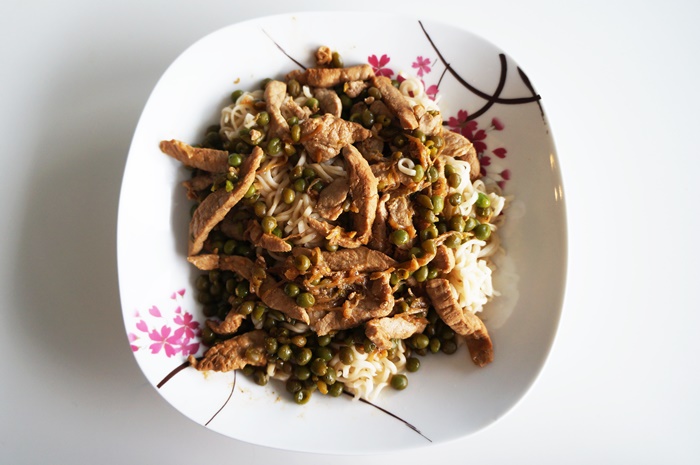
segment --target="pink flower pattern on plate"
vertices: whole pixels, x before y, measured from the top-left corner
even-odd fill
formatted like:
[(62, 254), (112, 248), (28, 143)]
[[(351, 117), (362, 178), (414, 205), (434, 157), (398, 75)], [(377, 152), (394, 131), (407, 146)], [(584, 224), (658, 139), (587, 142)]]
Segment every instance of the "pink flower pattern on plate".
[(368, 62), (372, 67), (376, 75), (385, 76), (391, 78), (394, 74), (394, 70), (385, 67), (390, 61), (390, 57), (384, 54), (379, 58), (375, 55), (370, 55), (368, 58)]
[(171, 309), (170, 307), (152, 305), (144, 316), (138, 310), (133, 314), (137, 320), (134, 326), (136, 331), (127, 332), (131, 348), (133, 352), (148, 348), (151, 354), (164, 354), (169, 358), (179, 354), (186, 356), (197, 354), (202, 346), (199, 338), (201, 334), (200, 323), (195, 320), (193, 314), (182, 310), (182, 306), (178, 305), (185, 294), (185, 289), (181, 289), (171, 294), (170, 298), (175, 306)]

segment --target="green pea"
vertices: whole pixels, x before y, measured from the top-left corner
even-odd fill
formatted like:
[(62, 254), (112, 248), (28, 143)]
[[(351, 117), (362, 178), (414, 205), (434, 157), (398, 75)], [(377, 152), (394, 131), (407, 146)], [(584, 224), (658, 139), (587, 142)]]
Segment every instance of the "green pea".
[(249, 291), (249, 287), (247, 283), (240, 282), (236, 287), (235, 294), (237, 297), (244, 298), (248, 295)]
[(301, 128), (299, 124), (293, 124), (290, 129), (292, 141), (296, 143), (301, 139)]
[(255, 306), (254, 302), (250, 301), (244, 301), (238, 308), (238, 313), (243, 315), (247, 315), (251, 314), (254, 310)]
[(443, 343), (442, 342), (441, 348), (442, 352), (446, 354), (452, 354), (456, 352), (457, 348), (457, 344), (452, 340), (448, 340)]
[(428, 239), (424, 241), (423, 241), (421, 245), (423, 251), (429, 254), (433, 254), (436, 253), (437, 246), (436, 245), (434, 240), (432, 239)]
[(267, 153), (273, 156), (279, 155), (281, 153), (282, 149), (282, 143), (280, 138), (276, 137), (274, 137), (268, 142), (267, 147)]
[(299, 271), (304, 272), (309, 269), (311, 265), (311, 261), (308, 256), (301, 254), (303, 255), (300, 255), (296, 256), (294, 260), (295, 266)]
[(289, 188), (284, 188), (282, 192), (282, 199), (285, 204), (289, 205), (293, 203), (295, 199), (296, 195), (295, 191), (293, 189)]
[(298, 295), (297, 294), (296, 301), (297, 305), (303, 308), (308, 308), (312, 307), (315, 303), (315, 299), (313, 295), (309, 293), (305, 292)]
[(414, 357), (408, 357), (406, 361), (406, 367), (407, 371), (411, 372), (415, 372), (419, 370), (420, 366), (420, 361), (418, 358)]
[(205, 290), (209, 288), (210, 280), (209, 282), (208, 276), (204, 275), (199, 275), (195, 282), (195, 286), (197, 290), (201, 291)]
[(320, 336), (317, 338), (317, 342), (320, 347), (324, 347), (328, 346), (331, 342), (332, 340), (331, 336), (327, 335), (323, 335), (325, 336)]
[(305, 107), (306, 106), (314, 111), (318, 109), (319, 105), (319, 101), (316, 98), (312, 97), (310, 99), (309, 97), (305, 103)]
[(432, 210), (435, 215), (438, 215), (443, 211), (444, 207), (444, 198), (440, 196), (436, 195), (435, 195), (430, 199), (432, 200), (433, 208)]
[(236, 246), (235, 253), (235, 254), (243, 256), (249, 256), (252, 252), (252, 250), (249, 244), (245, 243), (240, 243)]
[(295, 367), (294, 372), (294, 376), (298, 379), (302, 381), (304, 381), (310, 378), (311, 374), (309, 368), (304, 365)]
[(248, 199), (253, 197), (255, 194), (257, 190), (254, 184), (251, 184), (246, 193), (245, 195), (244, 193), (244, 198)]
[(333, 397), (339, 397), (343, 392), (344, 386), (343, 384), (339, 382), (335, 382), (335, 383), (328, 387), (328, 394)]
[(236, 153), (231, 153), (228, 158), (228, 164), (233, 167), (237, 167), (241, 165), (242, 161), (242, 157), (240, 154)]
[(429, 337), (424, 334), (414, 334), (411, 339), (414, 348), (419, 349), (423, 349), (429, 346)]
[(436, 353), (439, 351), (441, 347), (441, 343), (439, 339), (434, 337), (430, 339), (429, 348), (429, 349), (432, 353)]
[(257, 114), (255, 121), (260, 126), (264, 126), (268, 125), (270, 121), (270, 117), (268, 113), (265, 111), (263, 111)]
[(421, 257), (423, 252), (423, 251), (421, 248), (417, 247), (412, 247), (410, 250), (410, 254), (415, 257)]
[(439, 274), (438, 270), (431, 268), (430, 267), (428, 271), (428, 275), (427, 279), (433, 279), (437, 278)]
[(425, 174), (424, 169), (421, 165), (416, 165), (414, 168), (416, 172), (416, 174), (412, 177), (413, 181), (417, 183), (421, 181), (424, 177)]
[(293, 394), (302, 390), (303, 389), (303, 385), (298, 379), (292, 378), (290, 377), (285, 384), (285, 388), (289, 393)]
[(334, 68), (343, 68), (344, 66), (344, 62), (341, 55), (336, 51), (332, 52), (332, 58), (331, 63)]
[(376, 116), (376, 121), (377, 123), (382, 125), (383, 128), (385, 128), (391, 124), (391, 118), (389, 115), (381, 114)]
[(491, 203), (490, 199), (487, 195), (483, 193), (479, 193), (478, 196), (477, 200), (475, 201), (475, 205), (480, 208), (486, 208), (490, 207)]
[(235, 279), (231, 278), (232, 279), (227, 279), (225, 283), (225, 287), (226, 291), (230, 294), (234, 294), (235, 292), (235, 288), (238, 283)]
[(434, 224), (429, 226), (420, 232), (420, 237), (422, 241), (425, 241), (429, 239), (434, 239), (438, 237), (439, 232), (436, 226)]
[(266, 216), (262, 219), (261, 224), (261, 226), (264, 232), (267, 233), (271, 233), (277, 226), (277, 221), (274, 217), (270, 216)]
[(453, 193), (449, 198), (449, 203), (453, 206), (457, 206), (461, 205), (462, 201), (462, 195), (459, 193)]
[(354, 358), (354, 353), (351, 347), (346, 346), (342, 346), (339, 351), (339, 358), (342, 363), (346, 365), (348, 365), (354, 362), (355, 356)]
[(307, 187), (307, 182), (304, 178), (299, 178), (294, 182), (293, 187), (295, 191), (301, 193), (305, 191)]
[(453, 165), (447, 164), (444, 169), (444, 173), (446, 178), (448, 178), (451, 174), (456, 173), (456, 169)]
[(292, 180), (296, 180), (302, 177), (304, 167), (302, 166), (296, 166), (291, 170), (290, 175), (290, 179)]
[(299, 118), (296, 116), (291, 116), (286, 120), (288, 125), (291, 127), (298, 124), (299, 122)]
[(425, 265), (416, 270), (413, 275), (417, 282), (422, 282), (426, 281), (428, 273), (428, 269)]
[(294, 298), (299, 295), (300, 291), (299, 287), (296, 283), (290, 282), (284, 286), (284, 291), (287, 296), (290, 297)]
[(265, 216), (267, 211), (267, 207), (265, 203), (266, 202), (258, 201), (253, 206), (254, 213), (257, 217), (261, 218)]
[(459, 173), (455, 172), (447, 176), (447, 180), (449, 187), (453, 188), (457, 188), (460, 185), (461, 181), (461, 177)]
[(475, 229), (480, 223), (475, 218), (471, 217), (468, 217), (466, 221), (464, 231), (471, 231)]
[(313, 355), (311, 349), (307, 348), (303, 348), (296, 354), (295, 359), (298, 365), (303, 366), (308, 364), (311, 360)]
[(255, 306), (251, 314), (251, 318), (257, 321), (262, 321), (265, 316), (266, 310), (268, 310), (264, 307), (260, 306)]
[(317, 358), (313, 360), (310, 366), (311, 373), (317, 376), (324, 376), (328, 370), (327, 364), (322, 358)]
[(414, 131), (413, 129), (413, 136), (420, 140), (422, 142), (420, 143), (425, 143), (427, 138), (424, 132), (419, 129), (415, 129)]
[(324, 247), (326, 251), (331, 252), (335, 252), (338, 250), (339, 246), (336, 244), (331, 243), (331, 242), (327, 240), (325, 241), (324, 242)]
[(490, 207), (481, 208), (483, 207), (477, 207), (476, 209), (476, 213), (479, 217), (488, 219), (489, 218), (493, 215), (493, 209)]
[(406, 376), (402, 374), (397, 374), (392, 376), (390, 384), (391, 384), (392, 388), (393, 388), (397, 390), (404, 390), (408, 385), (408, 380)]
[(446, 238), (444, 242), (444, 245), (449, 248), (454, 248), (452, 249), (459, 247), (460, 244), (461, 246), (461, 241), (460, 237), (456, 234), (452, 234)]
[(225, 182), (225, 188), (226, 192), (232, 192), (234, 188), (234, 185), (232, 181), (227, 179)]
[(406, 137), (402, 134), (400, 134), (395, 137), (393, 141), (394, 145), (398, 147), (402, 147), (406, 145), (407, 141)]
[(244, 91), (242, 90), (235, 90), (231, 95), (231, 99), (233, 103), (236, 103), (239, 98), (244, 94)]
[(427, 170), (426, 174), (427, 178), (431, 184), (437, 181), (439, 177), (439, 173), (436, 167), (432, 166)]
[(315, 352), (316, 357), (320, 358), (325, 361), (327, 362), (331, 360), (333, 356), (332, 352), (329, 348), (325, 347), (318, 347)]
[(465, 231), (466, 223), (464, 217), (460, 215), (457, 215), (452, 217), (449, 221), (449, 226), (452, 231), (462, 232)]
[(342, 106), (344, 109), (352, 107), (353, 103), (352, 99), (348, 96), (345, 94), (341, 94), (340, 97), (341, 102)]
[(474, 228), (474, 234), (477, 239), (485, 241), (489, 238), (491, 234), (491, 230), (490, 225), (486, 224), (480, 224)]
[(404, 230), (400, 229), (392, 232), (390, 236), (390, 239), (393, 244), (397, 246), (401, 246), (405, 245), (409, 242), (410, 238), (408, 232)]
[(322, 376), (322, 381), (323, 381), (329, 386), (330, 386), (336, 383), (337, 377), (337, 373), (335, 369), (331, 368), (329, 368), (326, 373), (326, 374)]
[(297, 80), (293, 79), (291, 79), (287, 84), (287, 93), (294, 97), (296, 97), (301, 93), (302, 89), (300, 84)]
[(367, 128), (369, 128), (374, 124), (375, 118), (374, 114), (370, 111), (370, 110), (366, 109), (361, 113), (361, 118), (363, 126)]
[(277, 353), (278, 358), (279, 358), (284, 361), (287, 361), (292, 357), (293, 353), (291, 348), (288, 344), (284, 344), (278, 348)]
[(369, 96), (373, 97), (373, 98), (378, 100), (382, 98), (382, 95), (380, 90), (376, 87), (373, 86), (369, 88), (367, 92)]
[(308, 403), (311, 397), (312, 393), (309, 389), (303, 389), (299, 391), (294, 393), (293, 396), (295, 403), (302, 405)]
[(430, 210), (434, 209), (433, 208), (433, 203), (430, 197), (426, 195), (422, 194), (418, 194), (415, 199), (417, 203), (421, 206)]
[(273, 337), (266, 337), (264, 342), (265, 346), (265, 349), (268, 354), (273, 354), (277, 352), (278, 346), (278, 341)]
[(208, 346), (212, 345), (215, 341), (217, 335), (207, 326), (206, 326), (202, 329), (201, 334), (201, 336), (200, 336), (203, 343)]

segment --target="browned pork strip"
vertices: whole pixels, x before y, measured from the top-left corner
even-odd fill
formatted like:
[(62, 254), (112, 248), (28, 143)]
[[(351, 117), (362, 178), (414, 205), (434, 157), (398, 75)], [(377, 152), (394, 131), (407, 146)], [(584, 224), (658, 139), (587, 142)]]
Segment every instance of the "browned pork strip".
[(365, 334), (376, 346), (380, 350), (387, 350), (392, 347), (392, 343), (391, 339), (406, 339), (417, 333), (422, 333), (427, 325), (428, 319), (418, 317), (404, 313), (391, 317), (386, 317), (369, 320), (365, 325)]
[(311, 87), (322, 87), (329, 88), (346, 82), (355, 81), (364, 81), (375, 75), (374, 74), (372, 67), (366, 64), (342, 68), (310, 68), (300, 74), (303, 76), (299, 82), (305, 81), (305, 83)]
[(368, 86), (367, 82), (363, 81), (349, 81), (344, 84), (343, 90), (346, 95), (351, 98), (355, 98), (361, 94)]
[(197, 200), (199, 191), (209, 188), (214, 182), (217, 177), (214, 173), (203, 173), (198, 175), (188, 180), (183, 182), (182, 184), (186, 189), (186, 195), (188, 199), (193, 200)]
[(228, 169), (228, 152), (219, 150), (204, 148), (193, 147), (178, 140), (171, 140), (169, 141), (160, 141), (160, 147), (161, 151), (170, 156), (176, 159), (185, 165), (214, 173), (225, 173)]
[(385, 194), (380, 197), (377, 207), (377, 210), (372, 228), (372, 235), (367, 247), (385, 253), (389, 253), (391, 250), (391, 243), (389, 239), (389, 234), (387, 226), (388, 213), (386, 205), (387, 202), (390, 198), (389, 194)]
[(297, 305), (295, 301), (285, 293), (280, 283), (270, 276), (264, 280), (257, 293), (260, 299), (269, 307), (277, 310), (297, 320), (309, 323), (309, 318), (306, 309)]
[(334, 90), (325, 88), (318, 88), (313, 91), (314, 96), (319, 102), (319, 107), (323, 113), (327, 113), (339, 118), (341, 117), (342, 109), (342, 103), (338, 95)]
[[(229, 339), (215, 345), (208, 349), (201, 360), (197, 360), (194, 356), (190, 355), (188, 358), (190, 365), (200, 371), (216, 371), (225, 372), (243, 368), (245, 365), (264, 366), (267, 362), (267, 354), (263, 343), (267, 334), (264, 330), (255, 330)], [(255, 353), (256, 357), (250, 357), (252, 351)]]
[(378, 201), (378, 183), (368, 163), (356, 148), (351, 145), (347, 145), (342, 150), (345, 159), (349, 182), (354, 205), (358, 208), (358, 212), (353, 215), (353, 224), (357, 234), (357, 240), (364, 245), (370, 240), (372, 226), (376, 213)]
[(321, 191), (316, 205), (315, 210), (321, 217), (327, 220), (332, 221), (336, 220), (343, 212), (343, 205), (349, 193), (350, 188), (347, 177), (339, 177), (334, 180)]
[(314, 161), (318, 163), (332, 159), (340, 153), (340, 149), (355, 142), (363, 140), (371, 136), (371, 132), (360, 125), (359, 124), (347, 121), (329, 114), (325, 114), (319, 118), (311, 118), (304, 121), (300, 124), (301, 132), (301, 136), (300, 141)]
[(440, 245), (437, 249), (435, 257), (431, 262), (431, 267), (438, 271), (448, 275), (454, 268), (455, 266), (455, 257), (453, 249), (451, 249), (444, 245)]
[(380, 161), (384, 159), (383, 151), (384, 147), (384, 142), (377, 137), (371, 137), (357, 143), (356, 147), (368, 162), (375, 162)]
[(478, 316), (462, 308), (453, 293), (448, 280), (437, 278), (426, 281), (425, 289), (437, 313), (444, 322), (457, 333), (465, 337), (470, 354), (474, 363), (480, 366), (484, 366), (493, 360), (493, 347), (490, 337), (484, 324)]
[(480, 165), (476, 151), (471, 141), (462, 135), (444, 128), (442, 136), (444, 140), (444, 146), (441, 153), (444, 155), (469, 162), (470, 166), (470, 180), (476, 180), (480, 175)]
[(235, 310), (230, 310), (223, 321), (209, 320), (206, 321), (206, 325), (216, 334), (221, 335), (232, 335), (238, 330), (242, 322), (245, 320), (246, 316), (236, 312)]
[(418, 121), (418, 128), (427, 136), (432, 136), (441, 135), (443, 130), (442, 122), (442, 117), (440, 112), (427, 112), (423, 106), (416, 106), (414, 109), (414, 113)]
[(266, 109), (270, 117), (268, 140), (277, 137), (283, 139), (288, 138), (289, 132), (289, 126), (282, 113), (281, 109), (287, 97), (286, 90), (288, 89), (285, 82), (273, 80), (266, 85), (264, 92), (264, 96), (266, 103)]
[(249, 220), (247, 228), (245, 232), (245, 237), (256, 246), (261, 247), (266, 250), (273, 252), (287, 252), (291, 251), (292, 247), (290, 244), (283, 239), (263, 231), (261, 225), (255, 220)]
[(347, 248), (355, 248), (363, 244), (356, 238), (356, 231), (345, 231), (342, 227), (333, 225), (325, 221), (319, 220), (312, 217), (308, 217), (307, 220), (310, 226), (316, 230), (320, 234), (328, 241), (329, 245), (338, 245)]
[(319, 312), (312, 312), (311, 325), (318, 335), (322, 336), (336, 330), (348, 329), (357, 326), (370, 319), (387, 316), (393, 308), (394, 300), (391, 287), (389, 281), (390, 273), (383, 273), (376, 279), (370, 282), (366, 290), (366, 295), (359, 294), (353, 299), (348, 299), (348, 308), (325, 313)]
[(395, 230), (401, 229), (406, 230), (411, 238), (415, 236), (415, 230), (413, 223), (414, 210), (411, 201), (405, 196), (391, 197), (387, 203), (388, 219), (388, 224)]
[(340, 249), (334, 252), (322, 252), (322, 256), (325, 264), (332, 271), (345, 271), (349, 274), (362, 273), (369, 273), (387, 270), (389, 268), (395, 266), (397, 262), (392, 258), (378, 251), (370, 249), (363, 246), (352, 249)]
[(222, 188), (208, 195), (196, 209), (191, 220), (189, 230), (189, 247), (188, 256), (196, 255), (202, 250), (204, 243), (210, 232), (225, 217), (229, 210), (239, 202), (254, 182), (256, 171), (260, 165), (264, 152), (257, 145), (251, 154), (246, 157), (241, 166), (239, 180), (231, 192), (227, 192)]
[(418, 128), (418, 123), (411, 107), (409, 103), (399, 89), (393, 86), (390, 79), (384, 76), (372, 76), (372, 84), (379, 89), (382, 95), (382, 100), (386, 105), (398, 118), (403, 129), (413, 130)]

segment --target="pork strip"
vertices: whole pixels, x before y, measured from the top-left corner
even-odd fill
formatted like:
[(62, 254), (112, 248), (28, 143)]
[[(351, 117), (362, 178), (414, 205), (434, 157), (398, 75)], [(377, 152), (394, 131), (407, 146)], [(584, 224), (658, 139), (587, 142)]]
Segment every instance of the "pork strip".
[(196, 168), (213, 173), (225, 173), (228, 169), (228, 152), (220, 150), (204, 148), (194, 147), (177, 140), (172, 140), (168, 141), (160, 141), (160, 147), (161, 151), (187, 166)]
[[(263, 343), (267, 334), (264, 330), (254, 330), (249, 332), (224, 341), (209, 348), (202, 359), (198, 360), (192, 355), (187, 358), (191, 366), (200, 371), (216, 371), (225, 372), (240, 369), (249, 364), (255, 366), (264, 366), (267, 362), (267, 354)], [(258, 356), (254, 358), (247, 357), (248, 349), (254, 349)]]
[(355, 81), (364, 81), (375, 75), (371, 66), (365, 64), (342, 68), (309, 68), (303, 73), (305, 82), (311, 87), (322, 87), (329, 88), (346, 82)]
[(286, 91), (288, 86), (283, 81), (272, 80), (266, 86), (264, 92), (264, 96), (266, 103), (266, 109), (270, 117), (268, 140), (278, 136), (281, 139), (288, 139), (290, 131), (288, 123), (282, 114), (282, 107), (287, 97)]
[(329, 114), (325, 114), (319, 118), (311, 118), (304, 121), (300, 124), (301, 132), (300, 141), (314, 161), (318, 163), (326, 161), (331, 159), (338, 155), (343, 147), (368, 138), (372, 135), (371, 131), (363, 127), (359, 124), (344, 120)]
[(256, 246), (272, 252), (287, 252), (291, 251), (292, 247), (290, 244), (283, 239), (269, 233), (265, 233), (259, 223), (255, 220), (250, 220), (244, 234), (247, 239)]
[(322, 112), (330, 114), (338, 118), (341, 118), (342, 108), (342, 103), (338, 95), (333, 89), (323, 88), (317, 88), (312, 91), (314, 96), (319, 102), (319, 106)]
[(470, 180), (476, 180), (480, 175), (480, 165), (476, 150), (471, 141), (462, 135), (444, 128), (442, 136), (444, 141), (444, 145), (441, 154), (453, 158), (467, 161), (470, 165)]
[(377, 210), (372, 228), (372, 233), (371, 238), (367, 245), (372, 249), (379, 251), (383, 253), (387, 253), (391, 251), (391, 243), (389, 239), (389, 233), (387, 229), (387, 225), (388, 213), (386, 203), (390, 198), (389, 194), (384, 194), (379, 200), (377, 206)]
[(376, 213), (378, 201), (378, 183), (377, 179), (373, 174), (369, 164), (355, 147), (350, 144), (341, 149), (346, 162), (346, 168), (350, 185), (350, 189), (353, 199), (353, 204), (358, 207), (358, 212), (353, 215), (353, 225), (357, 233), (357, 240), (364, 245), (370, 240), (372, 226)]
[(247, 317), (231, 309), (223, 321), (211, 320), (207, 320), (206, 324), (215, 334), (227, 336), (228, 335), (233, 335), (239, 328), (244, 319)]
[(202, 250), (204, 243), (210, 232), (243, 197), (255, 180), (256, 171), (259, 167), (264, 154), (263, 150), (256, 146), (251, 154), (246, 157), (241, 166), (240, 173), (241, 177), (231, 192), (227, 192), (223, 189), (219, 189), (207, 196), (196, 209), (190, 222), (189, 231), (189, 247), (188, 256), (196, 255)]
[(368, 321), (365, 325), (365, 335), (376, 345), (378, 350), (389, 350), (392, 346), (392, 339), (406, 339), (410, 337), (414, 334), (423, 332), (428, 323), (428, 319), (418, 317), (404, 313), (389, 317), (378, 318)]
[(349, 193), (349, 182), (347, 177), (339, 177), (334, 180), (321, 191), (314, 210), (323, 218), (330, 221), (335, 221), (343, 212), (343, 205)]
[(491, 340), (485, 325), (477, 315), (463, 309), (458, 302), (447, 279), (436, 278), (426, 281), (425, 289), (437, 313), (444, 322), (457, 333), (465, 337), (472, 361), (479, 366), (483, 366), (493, 361), (493, 348)]
[(455, 257), (453, 249), (451, 249), (444, 245), (439, 245), (441, 246), (437, 247), (435, 258), (431, 262), (431, 267), (445, 275), (449, 274), (453, 270), (455, 266)]
[(398, 118), (403, 129), (412, 130), (418, 128), (418, 123), (411, 107), (409, 103), (399, 89), (393, 86), (390, 79), (384, 76), (373, 76), (371, 80), (374, 86), (378, 88), (382, 95), (382, 99), (385, 104)]
[(332, 271), (344, 271), (349, 274), (362, 273), (369, 273), (383, 271), (395, 266), (397, 262), (391, 257), (381, 252), (362, 246), (352, 249), (340, 249), (334, 252), (321, 252), (325, 265)]

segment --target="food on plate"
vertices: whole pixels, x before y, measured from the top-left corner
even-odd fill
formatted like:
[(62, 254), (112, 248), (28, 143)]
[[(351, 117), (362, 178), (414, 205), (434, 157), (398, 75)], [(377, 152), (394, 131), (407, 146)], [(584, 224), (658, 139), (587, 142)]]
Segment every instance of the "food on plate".
[(209, 347), (202, 357), (189, 356), (191, 366), (202, 371), (241, 370), (263, 386), (270, 378), (281, 379), (297, 403), (306, 403), (315, 391), (335, 397), (347, 392), (371, 401), (387, 386), (400, 390), (409, 386), (406, 374), (419, 370), (422, 356), (432, 353), (454, 354), (463, 343), (473, 363), (481, 367), (493, 361), (493, 346), (487, 329), (478, 314), (497, 293), (492, 287), (493, 254), (500, 249), (498, 231), (506, 201), (496, 185), (481, 180), (477, 154), (470, 140), (443, 127), (440, 109), (426, 95), (419, 80), (408, 77), (401, 83), (375, 74), (369, 65), (343, 66), (341, 55), (323, 46), (316, 52), (317, 67), (292, 71), (281, 80), (266, 79), (258, 90), (233, 91), (231, 104), (221, 110), (220, 124), (210, 128), (199, 146), (176, 140), (162, 140), (160, 150), (191, 168), (191, 178), (184, 182), (188, 198), (195, 202), (189, 229), (188, 261), (203, 272), (194, 282), (207, 319), (202, 338)]

